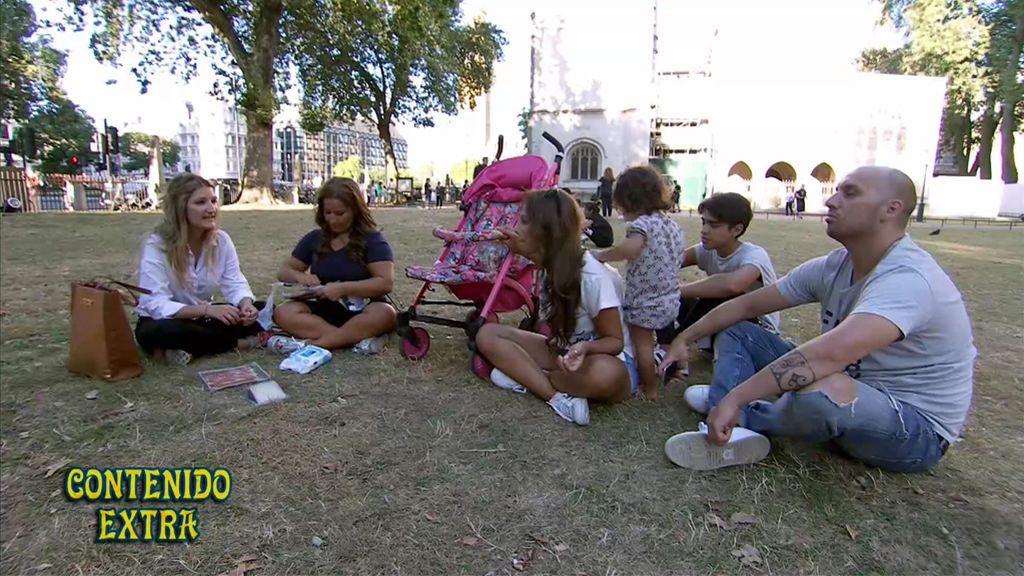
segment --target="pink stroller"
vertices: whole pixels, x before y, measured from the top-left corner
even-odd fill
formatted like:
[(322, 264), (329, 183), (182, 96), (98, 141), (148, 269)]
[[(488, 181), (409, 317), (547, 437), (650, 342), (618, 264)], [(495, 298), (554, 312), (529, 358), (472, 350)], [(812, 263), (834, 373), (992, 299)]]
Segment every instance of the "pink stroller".
[[(483, 379), (488, 377), (492, 367), (475, 351), (475, 336), (485, 322), (498, 322), (497, 314), (525, 309), (527, 316), (520, 326), (532, 330), (536, 320), (538, 299), (534, 283), (534, 265), (526, 259), (512, 253), (498, 240), (500, 228), (514, 228), (519, 224), (520, 201), (527, 190), (557, 186), (564, 149), (556, 139), (546, 132), (542, 136), (557, 149), (556, 157), (550, 167), (542, 156), (530, 155), (497, 161), (480, 172), (464, 195), (462, 202), (463, 217), (454, 232), (437, 227), (432, 234), (446, 243), (434, 266), (410, 266), (405, 269), (407, 277), (425, 282), (409, 307), (399, 314), (397, 330), (401, 338), (401, 353), (409, 360), (417, 361), (426, 356), (430, 347), (430, 336), (425, 327), (411, 326), (412, 322), (435, 324), (464, 329), (468, 338), (468, 347), (472, 351), (471, 370)], [(420, 308), (430, 305), (460, 306), (472, 308), (462, 320), (422, 314)], [(429, 300), (424, 297), (435, 284), (443, 284), (456, 300)], [(502, 140), (499, 136), (498, 159), (501, 154)]]

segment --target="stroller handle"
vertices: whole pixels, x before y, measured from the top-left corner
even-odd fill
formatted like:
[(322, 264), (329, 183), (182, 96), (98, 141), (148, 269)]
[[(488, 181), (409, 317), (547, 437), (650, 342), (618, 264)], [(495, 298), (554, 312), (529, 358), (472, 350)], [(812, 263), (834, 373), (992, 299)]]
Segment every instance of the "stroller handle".
[(553, 136), (545, 130), (541, 136), (555, 147), (559, 154), (564, 154), (564, 148), (562, 144)]
[(500, 160), (503, 150), (503, 135), (498, 135), (497, 151), (495, 157), (495, 161)]

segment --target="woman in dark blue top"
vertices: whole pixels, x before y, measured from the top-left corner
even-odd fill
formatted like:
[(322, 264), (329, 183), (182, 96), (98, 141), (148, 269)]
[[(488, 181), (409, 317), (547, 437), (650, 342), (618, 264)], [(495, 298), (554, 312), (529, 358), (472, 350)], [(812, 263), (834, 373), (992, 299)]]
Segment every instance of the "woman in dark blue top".
[(301, 284), (317, 288), (310, 298), (285, 303), (275, 308), (274, 320), (284, 330), (296, 337), (323, 348), (336, 349), (355, 345), (356, 351), (379, 352), (383, 347), (383, 336), (396, 327), (396, 311), (384, 298), (394, 287), (394, 267), (391, 247), (377, 229), (357, 184), (349, 178), (332, 178), (321, 186), (317, 194), (316, 222), (319, 228), (305, 235), (282, 266), (278, 276), (279, 281)]

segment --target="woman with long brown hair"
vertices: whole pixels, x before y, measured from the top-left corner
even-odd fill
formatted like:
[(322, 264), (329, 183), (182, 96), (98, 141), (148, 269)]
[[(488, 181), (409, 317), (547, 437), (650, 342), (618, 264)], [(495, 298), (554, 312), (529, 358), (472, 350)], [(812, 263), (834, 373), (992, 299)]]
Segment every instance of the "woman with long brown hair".
[[(152, 293), (140, 297), (137, 314), (136, 338), (141, 348), (174, 364), (185, 365), (194, 357), (257, 346), (260, 327), (256, 321), (258, 311), (249, 284), (240, 269), (237, 253), (229, 235), (219, 227), (219, 209), (213, 183), (188, 172), (172, 179), (163, 198), (163, 220), (144, 241), (141, 252), (138, 283)], [(218, 290), (228, 303), (215, 305), (211, 299)]]
[(614, 402), (627, 399), (636, 385), (635, 370), (628, 369), (624, 354), (633, 352), (628, 335), (623, 325), (620, 307), (622, 284), (617, 272), (599, 262), (582, 249), (580, 240), (583, 228), (583, 218), (579, 206), (571, 196), (560, 190), (534, 191), (525, 196), (519, 228), (505, 231), (509, 247), (537, 264), (541, 272), (541, 316), (551, 329), (550, 337), (498, 324), (485, 324), (478, 333), (476, 343), (481, 354), (495, 366), (490, 378), (497, 386), (521, 392), (529, 391), (546, 401), (562, 419), (581, 425), (589, 424), (589, 399)]
[(274, 320), (285, 331), (296, 337), (326, 349), (337, 349), (355, 345), (356, 352), (377, 353), (383, 349), (383, 336), (395, 328), (397, 315), (395, 309), (384, 298), (393, 290), (394, 276), (393, 254), (390, 246), (379, 231), (356, 182), (351, 179), (335, 177), (325, 182), (317, 193), (315, 220), (318, 228), (305, 235), (282, 265), (278, 275), (279, 280), (317, 288), (308, 299), (286, 303), (275, 308)]

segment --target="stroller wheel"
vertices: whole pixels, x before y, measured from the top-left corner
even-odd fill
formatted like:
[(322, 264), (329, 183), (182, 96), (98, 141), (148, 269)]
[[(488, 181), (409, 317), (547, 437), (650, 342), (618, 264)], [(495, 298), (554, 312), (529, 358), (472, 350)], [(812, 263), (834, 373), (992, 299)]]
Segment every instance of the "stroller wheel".
[(430, 336), (426, 329), (421, 327), (412, 327), (410, 337), (402, 339), (400, 347), (402, 355), (407, 359), (411, 361), (419, 361), (427, 355), (430, 347)]
[(482, 356), (478, 354), (473, 354), (470, 363), (471, 371), (478, 377), (484, 380), (489, 380), (492, 369), (493, 371), (493, 366)]

